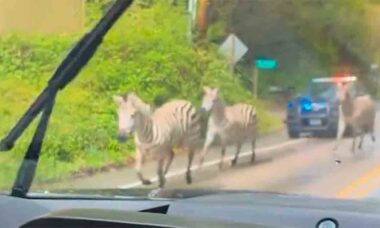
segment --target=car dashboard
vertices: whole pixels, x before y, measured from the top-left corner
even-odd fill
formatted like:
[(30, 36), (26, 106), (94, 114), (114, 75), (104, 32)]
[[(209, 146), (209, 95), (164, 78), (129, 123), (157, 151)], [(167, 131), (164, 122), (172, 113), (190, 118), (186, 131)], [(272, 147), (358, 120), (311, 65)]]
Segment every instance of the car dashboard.
[(26, 228), (39, 227), (319, 227), (319, 223), (330, 223), (331, 227), (380, 227), (379, 205), (378, 201), (325, 199), (300, 195), (293, 195), (262, 193), (222, 193), (205, 195), (182, 199), (94, 199), (42, 198), (18, 198), (7, 196), (0, 196), (0, 215), (1, 227), (22, 227)]

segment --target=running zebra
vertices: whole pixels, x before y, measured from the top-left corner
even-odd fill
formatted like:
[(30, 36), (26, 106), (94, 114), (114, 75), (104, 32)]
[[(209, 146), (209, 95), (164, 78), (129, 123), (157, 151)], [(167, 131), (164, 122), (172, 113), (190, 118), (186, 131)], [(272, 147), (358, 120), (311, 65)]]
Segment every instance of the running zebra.
[(195, 107), (190, 102), (183, 100), (175, 100), (168, 102), (157, 109), (152, 113), (148, 105), (145, 103), (133, 93), (129, 93), (122, 96), (115, 96), (114, 99), (118, 106), (118, 136), (120, 141), (125, 141), (131, 133), (135, 132), (136, 154), (136, 168), (138, 177), (144, 185), (151, 184), (151, 181), (143, 177), (141, 170), (147, 152), (152, 153), (158, 160), (158, 168), (157, 172), (159, 179), (159, 187), (165, 186), (165, 175), (169, 169), (174, 157), (173, 147), (178, 147), (187, 149), (188, 153), (188, 160), (186, 176), (186, 180), (189, 185), (192, 181), (191, 172), (191, 166), (196, 148), (201, 144), (201, 119), (199, 114)]
[(255, 108), (250, 105), (244, 104), (237, 104), (230, 106), (225, 105), (220, 98), (218, 89), (216, 88), (204, 87), (204, 94), (202, 103), (202, 107), (205, 111), (210, 112), (210, 118), (208, 122), (208, 126), (206, 138), (200, 158), (200, 167), (203, 164), (204, 158), (213, 142), (217, 139), (219, 139), (221, 144), (221, 158), (219, 168), (222, 168), (225, 154), (226, 146), (231, 145), (236, 145), (236, 153), (234, 158), (232, 161), (232, 166), (236, 165), (242, 144), (248, 140), (251, 142), (252, 152), (251, 163), (253, 163), (255, 159), (256, 130), (257, 120)]
[(343, 84), (338, 84), (336, 96), (340, 104), (339, 107), (339, 118), (338, 131), (336, 139), (336, 144), (333, 150), (337, 149), (346, 128), (346, 126), (350, 126), (352, 129), (353, 142), (352, 143), (352, 153), (355, 153), (356, 148), (356, 139), (358, 135), (360, 139), (358, 149), (362, 149), (363, 140), (366, 133), (370, 135), (373, 142), (376, 140), (374, 130), (375, 126), (376, 112), (376, 106), (374, 100), (368, 95), (357, 95), (352, 93), (354, 92), (350, 90), (349, 85), (342, 83)]

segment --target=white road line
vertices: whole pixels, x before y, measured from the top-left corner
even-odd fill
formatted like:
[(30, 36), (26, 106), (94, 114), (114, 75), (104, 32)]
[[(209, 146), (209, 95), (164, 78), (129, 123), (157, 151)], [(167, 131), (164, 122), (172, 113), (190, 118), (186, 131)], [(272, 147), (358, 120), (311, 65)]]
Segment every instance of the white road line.
[[(258, 148), (257, 147), (256, 152), (261, 153), (271, 151), (285, 147), (300, 143), (306, 141), (306, 139), (298, 139), (296, 140), (288, 141), (286, 142), (271, 146), (262, 148)], [(170, 179), (170, 178), (185, 174), (187, 169), (183, 168), (185, 169), (181, 169), (174, 171), (170, 172), (166, 175), (166, 179)], [(139, 181), (127, 184), (118, 186), (119, 189), (125, 189), (134, 188), (138, 187), (142, 185), (140, 181)], [(217, 159), (205, 162), (204, 161), (203, 168), (204, 168), (213, 166), (219, 164), (220, 160), (221, 159)], [(248, 152), (244, 152), (240, 153), (239, 158), (250, 156), (252, 155), (252, 151), (246, 151)], [(230, 155), (225, 158), (225, 161), (231, 161), (234, 157), (234, 155)], [(199, 166), (198, 165), (194, 165), (191, 169), (193, 171), (198, 170)], [(151, 179), (149, 179), (153, 182), (157, 182), (159, 178), (155, 177)]]

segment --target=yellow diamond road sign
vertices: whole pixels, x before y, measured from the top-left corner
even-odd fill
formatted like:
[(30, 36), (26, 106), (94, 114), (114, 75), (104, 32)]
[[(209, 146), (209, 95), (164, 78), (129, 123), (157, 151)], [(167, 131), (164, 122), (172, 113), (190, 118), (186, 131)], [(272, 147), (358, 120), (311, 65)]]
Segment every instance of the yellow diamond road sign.
[(221, 46), (220, 45), (219, 51), (222, 55), (229, 59), (230, 63), (234, 65), (247, 53), (248, 49), (248, 48), (236, 35), (232, 34), (230, 34)]

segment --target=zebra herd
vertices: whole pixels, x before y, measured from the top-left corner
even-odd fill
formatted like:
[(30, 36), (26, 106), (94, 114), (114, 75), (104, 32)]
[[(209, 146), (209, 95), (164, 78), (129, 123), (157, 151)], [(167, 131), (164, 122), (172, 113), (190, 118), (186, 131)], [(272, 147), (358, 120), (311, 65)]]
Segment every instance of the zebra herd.
[(159, 187), (164, 187), (165, 183), (165, 176), (169, 169), (174, 157), (174, 148), (186, 149), (188, 158), (186, 173), (186, 180), (188, 184), (192, 183), (191, 168), (193, 161), (194, 155), (199, 152), (200, 156), (200, 167), (201, 167), (205, 157), (213, 142), (219, 140), (221, 147), (221, 153), (220, 168), (222, 166), (226, 148), (229, 145), (236, 145), (236, 153), (231, 165), (236, 165), (238, 159), (242, 144), (249, 141), (252, 147), (252, 153), (251, 162), (255, 161), (255, 149), (257, 120), (255, 108), (247, 104), (237, 104), (230, 106), (226, 106), (220, 97), (219, 90), (216, 88), (205, 87), (201, 108), (196, 108), (191, 102), (184, 100), (172, 100), (153, 110), (134, 93), (128, 93), (122, 96), (114, 96), (113, 98), (118, 107), (118, 137), (120, 141), (125, 141), (133, 133), (136, 147), (136, 169), (137, 175), (141, 182), (145, 185), (151, 184), (151, 181), (145, 178), (142, 173), (142, 166), (148, 153), (154, 155), (158, 163), (157, 173), (159, 182)]

